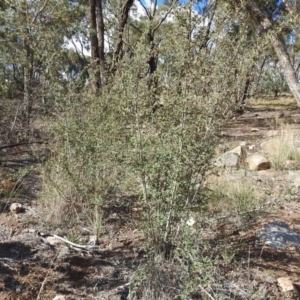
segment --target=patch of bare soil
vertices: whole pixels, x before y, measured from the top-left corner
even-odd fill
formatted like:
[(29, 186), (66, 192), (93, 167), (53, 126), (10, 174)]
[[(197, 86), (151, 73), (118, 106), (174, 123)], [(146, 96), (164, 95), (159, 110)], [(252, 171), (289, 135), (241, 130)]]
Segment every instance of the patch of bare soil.
[[(59, 228), (54, 229), (46, 228), (39, 212), (43, 209), (36, 196), (43, 186), (35, 166), (39, 161), (32, 151), (30, 145), (22, 144), (22, 140), (16, 140), (20, 145), (10, 148), (4, 147), (11, 142), (6, 135), (1, 139), (0, 150), (2, 170), (0, 189), (0, 279), (0, 300), (27, 299), (52, 299), (59, 294), (66, 299), (106, 299), (115, 300), (128, 298), (128, 285), (134, 272), (142, 261), (141, 242), (144, 234), (131, 225), (135, 217), (133, 212), (124, 207), (117, 207), (113, 215), (108, 216), (106, 232), (101, 238), (99, 247), (80, 249), (44, 233), (55, 234), (61, 237), (69, 237), (68, 233)], [(300, 283), (300, 250), (293, 246), (283, 249), (275, 249), (263, 244), (257, 236), (258, 230), (270, 221), (279, 220), (286, 222), (296, 232), (300, 234), (300, 197), (286, 198), (288, 170), (277, 171), (269, 170), (258, 172), (260, 180), (253, 180), (253, 187), (267, 193), (271, 203), (263, 210), (258, 211), (253, 219), (235, 223), (234, 218), (226, 218), (218, 220), (213, 228), (210, 228), (212, 244), (227, 239), (227, 245), (233, 249), (234, 258), (219, 268), (228, 282), (233, 282), (241, 289), (245, 287), (263, 291), (266, 299), (300, 299), (296, 289)], [(254, 152), (264, 140), (272, 136), (277, 120), (284, 118), (296, 128), (300, 129), (300, 111), (295, 109), (282, 112), (251, 109), (231, 120), (222, 133), (224, 141), (238, 144), (243, 141), (253, 145)], [(288, 277), (294, 284), (294, 291), (283, 292), (276, 280), (281, 277)], [(91, 233), (80, 227), (73, 229), (82, 239), (75, 244), (88, 244)], [(24, 206), (24, 212), (17, 214), (9, 212), (9, 206), (16, 201)], [(249, 293), (238, 299), (262, 299)], [(22, 174), (16, 177), (11, 178), (11, 174)], [(133, 201), (129, 196), (125, 201)], [(196, 295), (194, 299), (204, 299)]]

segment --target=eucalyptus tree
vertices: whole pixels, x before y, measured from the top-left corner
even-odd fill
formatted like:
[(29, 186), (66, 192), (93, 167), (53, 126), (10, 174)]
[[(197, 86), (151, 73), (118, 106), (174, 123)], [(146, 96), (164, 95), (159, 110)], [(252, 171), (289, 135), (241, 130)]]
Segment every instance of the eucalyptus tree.
[(68, 1), (62, 0), (29, 1), (16, 0), (7, 3), (0, 13), (2, 22), (0, 29), (2, 71), (1, 76), (7, 84), (12, 85), (23, 95), (17, 110), (16, 115), (20, 116), (23, 124), (28, 124), (32, 116), (34, 102), (37, 100), (43, 103), (45, 109), (49, 93), (51, 93), (51, 84), (55, 82), (59, 82), (64, 71), (62, 67), (66, 61), (63, 51), (63, 46), (65, 39), (75, 28), (73, 22), (81, 15), (79, 6), (73, 4)]
[(256, 34), (266, 36), (270, 45), (272, 46), (276, 54), (278, 60), (284, 73), (286, 81), (290, 90), (295, 98), (299, 107), (300, 107), (300, 85), (296, 75), (296, 71), (292, 63), (292, 59), (289, 54), (287, 44), (291, 39), (297, 30), (300, 11), (298, 1), (289, 1), (262, 0), (260, 1), (251, 0), (247, 1), (223, 1), (224, 4), (231, 8), (231, 13), (239, 12), (239, 21), (249, 25), (254, 24), (256, 27)]

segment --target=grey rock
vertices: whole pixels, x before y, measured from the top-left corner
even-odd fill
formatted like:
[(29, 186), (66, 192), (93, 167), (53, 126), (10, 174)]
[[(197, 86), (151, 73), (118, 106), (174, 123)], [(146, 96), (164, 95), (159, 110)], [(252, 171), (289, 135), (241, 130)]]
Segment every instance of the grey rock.
[(236, 153), (235, 153), (228, 151), (218, 157), (215, 162), (215, 166), (220, 167), (239, 167), (240, 163), (240, 156)]
[(300, 247), (300, 235), (290, 228), (288, 224), (284, 222), (279, 220), (275, 220), (263, 226), (257, 233), (257, 235), (260, 239), (262, 241), (267, 245), (271, 247), (279, 249), (279, 248), (283, 249), (284, 248), (288, 245), (292, 245), (298, 247)]

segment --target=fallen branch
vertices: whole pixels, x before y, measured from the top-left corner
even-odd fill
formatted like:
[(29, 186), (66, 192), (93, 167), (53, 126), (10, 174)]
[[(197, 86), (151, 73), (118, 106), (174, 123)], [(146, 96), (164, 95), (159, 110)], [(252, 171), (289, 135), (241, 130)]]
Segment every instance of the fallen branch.
[(45, 237), (43, 238), (49, 237), (53, 237), (58, 239), (69, 245), (73, 246), (72, 247), (81, 249), (86, 250), (95, 250), (99, 251), (99, 246), (89, 245), (82, 245), (74, 243), (68, 240), (57, 235), (53, 234), (42, 233), (38, 232), (38, 236)]
[(1, 146), (0, 149), (1, 150), (9, 148), (12, 148), (25, 145), (38, 144), (46, 144), (49, 142), (47, 141), (36, 141), (34, 142), (24, 142), (13, 144)]

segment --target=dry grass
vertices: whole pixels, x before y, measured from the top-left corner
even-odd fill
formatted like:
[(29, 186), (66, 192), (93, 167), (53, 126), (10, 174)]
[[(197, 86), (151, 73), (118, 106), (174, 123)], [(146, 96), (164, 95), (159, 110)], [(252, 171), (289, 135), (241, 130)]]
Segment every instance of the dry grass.
[(299, 139), (295, 134), (295, 130), (293, 130), (290, 126), (286, 125), (282, 125), (280, 131), (279, 136), (272, 138), (265, 142), (262, 146), (263, 150), (267, 153), (270, 160), (273, 168), (277, 170), (280, 170), (284, 168), (287, 160), (289, 159), (292, 160), (300, 161), (300, 148), (298, 147)]
[(247, 105), (251, 106), (252, 108), (267, 109), (271, 108), (277, 110), (286, 109), (287, 107), (292, 108), (297, 107), (297, 104), (295, 99), (290, 95), (283, 95), (275, 98), (270, 96), (252, 98), (248, 100)]
[(43, 191), (40, 195), (40, 199), (43, 204), (45, 208), (45, 221), (54, 224), (60, 224), (68, 211), (67, 205), (71, 210), (72, 202), (72, 186), (70, 182), (63, 176), (59, 165), (54, 163), (53, 162), (51, 170), (42, 169), (43, 185)]
[(254, 189), (250, 178), (244, 177), (235, 171), (231, 171), (231, 173), (226, 173), (221, 176), (211, 176), (208, 180), (208, 185), (210, 189), (214, 192), (215, 197), (211, 199), (208, 205), (208, 209), (213, 212), (217, 212), (222, 215), (227, 215), (232, 213), (236, 213), (248, 211), (262, 204), (262, 201), (265, 197), (264, 193)]

